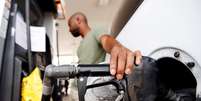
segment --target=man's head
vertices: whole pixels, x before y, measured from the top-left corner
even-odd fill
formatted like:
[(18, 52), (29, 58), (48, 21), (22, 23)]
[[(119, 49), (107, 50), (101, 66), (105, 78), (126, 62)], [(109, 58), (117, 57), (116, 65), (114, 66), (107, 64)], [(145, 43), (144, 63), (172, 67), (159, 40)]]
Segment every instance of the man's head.
[(88, 25), (87, 18), (86, 17), (83, 13), (79, 12), (78, 12), (74, 14), (69, 18), (68, 22), (69, 30), (75, 38), (76, 37), (77, 37), (81, 35), (83, 36), (83, 34), (86, 27), (87, 29)]

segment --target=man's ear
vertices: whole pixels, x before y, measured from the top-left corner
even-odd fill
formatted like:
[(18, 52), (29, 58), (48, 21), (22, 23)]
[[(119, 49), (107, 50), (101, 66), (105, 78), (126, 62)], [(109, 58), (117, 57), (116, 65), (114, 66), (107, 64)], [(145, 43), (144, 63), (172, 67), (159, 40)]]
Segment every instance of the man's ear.
[(76, 19), (79, 25), (81, 22), (81, 20), (79, 16), (76, 18)]

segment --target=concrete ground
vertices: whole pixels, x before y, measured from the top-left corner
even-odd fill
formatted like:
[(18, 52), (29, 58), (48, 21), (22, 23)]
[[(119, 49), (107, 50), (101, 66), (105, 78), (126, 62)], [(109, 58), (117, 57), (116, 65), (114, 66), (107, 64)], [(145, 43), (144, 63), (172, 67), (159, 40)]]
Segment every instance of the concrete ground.
[(78, 93), (77, 86), (75, 85), (77, 85), (75, 80), (73, 79), (71, 80), (69, 80), (69, 86), (68, 91), (68, 95), (63, 98), (63, 101), (79, 101), (78, 98)]

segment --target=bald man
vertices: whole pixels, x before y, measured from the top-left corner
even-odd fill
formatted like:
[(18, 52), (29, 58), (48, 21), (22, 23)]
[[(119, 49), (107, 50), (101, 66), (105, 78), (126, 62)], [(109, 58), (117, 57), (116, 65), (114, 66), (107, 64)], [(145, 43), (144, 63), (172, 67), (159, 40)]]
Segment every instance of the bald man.
[[(130, 74), (134, 67), (133, 63), (140, 64), (137, 71), (139, 71), (128, 76), (133, 76), (129, 79), (130, 81), (128, 89), (132, 96), (136, 100), (137, 97), (141, 101), (179, 101), (195, 101), (195, 96), (193, 95), (196, 90), (191, 89), (188, 91), (186, 90), (190, 88), (175, 91), (162, 83), (159, 79), (160, 75), (159, 71), (157, 66), (158, 66), (157, 62), (153, 59), (146, 57), (141, 61), (142, 57), (140, 51), (133, 52), (125, 47), (123, 46), (110, 35), (106, 33), (103, 29), (97, 28), (93, 28), (89, 26), (86, 16), (83, 13), (79, 12), (72, 15), (69, 20), (68, 25), (69, 23), (69, 29), (73, 36), (76, 37), (81, 36), (83, 39), (80, 44), (78, 51), (79, 63), (83, 63), (90, 64), (99, 63), (104, 61), (106, 52), (111, 55), (110, 64), (110, 71), (112, 75), (116, 75), (116, 79), (122, 79), (124, 74)], [(117, 94), (114, 93), (115, 89), (110, 86), (99, 87), (87, 90), (85, 97), (85, 101), (116, 101), (115, 99)], [(91, 79), (87, 79), (87, 85), (108, 81), (108, 78), (93, 78)], [(136, 87), (137, 85), (137, 89), (132, 89)], [(141, 64), (139, 63), (144, 62)], [(141, 70), (138, 69), (141, 68)]]
[(88, 22), (86, 17), (83, 13), (79, 12), (78, 12), (74, 14), (68, 19), (69, 30), (75, 38), (80, 36), (84, 39), (81, 42), (79, 47), (77, 53), (79, 59), (79, 63), (84, 64), (93, 64), (103, 62), (105, 59), (106, 52), (110, 54), (111, 55), (110, 62), (110, 71), (112, 75), (116, 75), (117, 80), (118, 79), (122, 79), (124, 74), (130, 74), (134, 67), (134, 63), (136, 64), (140, 64), (142, 56), (141, 55), (140, 51), (137, 51), (133, 52), (125, 47), (123, 46), (110, 35), (106, 33), (103, 29), (93, 28), (88, 25)]
[[(74, 37), (79, 37), (80, 35), (83, 39), (80, 43), (80, 45), (77, 51), (77, 54), (79, 59), (79, 63), (82, 64), (96, 64), (104, 61), (106, 53), (108, 53), (111, 55), (110, 60), (110, 71), (113, 76), (114, 74), (117, 79), (122, 79), (124, 74), (130, 74), (132, 71), (134, 67), (134, 62), (135, 64), (139, 64), (141, 63), (141, 59), (142, 57), (140, 51), (137, 51), (133, 52), (125, 47), (123, 46), (102, 28), (95, 27), (91, 27), (88, 25), (88, 21), (86, 17), (83, 13), (79, 12), (77, 12), (70, 17), (68, 21), (69, 29), (69, 30)], [(88, 89), (85, 95), (85, 101), (106, 101), (104, 100), (110, 101), (114, 101), (117, 97), (117, 92), (115, 87), (113, 86), (105, 86), (96, 88), (90, 89)], [(103, 82), (108, 81), (112, 79), (112, 77), (90, 77), (85, 81), (87, 81), (87, 85), (95, 84), (99, 82)]]

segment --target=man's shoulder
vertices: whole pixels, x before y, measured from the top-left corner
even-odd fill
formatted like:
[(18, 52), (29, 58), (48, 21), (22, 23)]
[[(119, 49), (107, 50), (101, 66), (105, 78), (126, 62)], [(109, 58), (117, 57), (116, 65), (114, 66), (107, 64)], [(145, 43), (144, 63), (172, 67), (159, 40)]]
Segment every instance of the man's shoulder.
[(103, 35), (108, 34), (108, 29), (105, 27), (99, 26), (95, 26), (93, 27), (92, 28), (92, 32), (90, 32), (94, 35), (92, 36), (96, 36), (95, 37), (99, 43), (100, 41), (100, 37)]
[(92, 28), (93, 32), (96, 33), (108, 33), (108, 28), (101, 26), (95, 26), (93, 27)]

